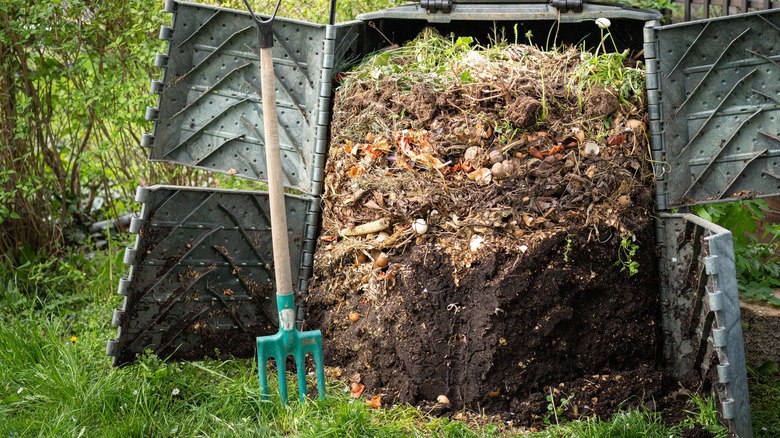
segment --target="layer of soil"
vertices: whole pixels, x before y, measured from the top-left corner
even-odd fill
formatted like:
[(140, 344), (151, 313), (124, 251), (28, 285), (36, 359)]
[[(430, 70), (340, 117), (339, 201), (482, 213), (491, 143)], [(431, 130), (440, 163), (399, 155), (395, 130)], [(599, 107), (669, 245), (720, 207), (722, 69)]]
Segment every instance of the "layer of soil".
[(764, 304), (742, 302), (740, 307), (746, 358), (748, 365), (756, 367), (768, 361), (780, 366), (780, 308)]
[[(659, 362), (660, 306), (654, 235), (652, 188), (641, 96), (623, 95), (610, 85), (571, 86), (570, 79), (585, 58), (572, 51), (550, 54), (526, 46), (512, 45), (495, 54), (466, 53), (461, 62), (421, 76), (384, 65), (418, 68), (420, 51), (390, 52), (381, 64), (366, 63), (336, 94), (323, 203), (321, 234), (307, 300), (308, 325), (323, 330), (325, 362), (367, 396), (382, 394), (383, 403), (406, 402), (440, 413), (463, 408), (495, 414), (518, 425), (538, 424), (551, 414), (551, 400), (564, 418), (612, 414), (622, 407), (642, 404), (680, 407), (673, 394), (680, 386), (668, 379)], [(453, 81), (441, 81), (441, 75), (453, 69), (458, 74)], [(442, 42), (434, 37), (425, 42), (426, 51)]]
[[(359, 291), (338, 298), (313, 292), (308, 302), (312, 325), (323, 329), (326, 364), (340, 366), (345, 377), (358, 373), (370, 392), (384, 392), (385, 399), (425, 405), (446, 394), (453, 407), (505, 413), (507, 417), (534, 422), (548, 413), (547, 395), (569, 399), (566, 416), (613, 414), (627, 399), (629, 405), (660, 400), (666, 391), (663, 372), (658, 367), (659, 310), (653, 247), (653, 221), (645, 209), (632, 210), (637, 241), (645, 249), (637, 258), (642, 269), (632, 278), (613, 265), (621, 241), (614, 236), (606, 242), (588, 241), (588, 232), (550, 236), (522, 255), (492, 250), (473, 262), (467, 273), (456, 282), (452, 277), (454, 257), (434, 242), (415, 245), (392, 259), (396, 283), (375, 295)], [(349, 320), (350, 311), (361, 316), (356, 323)]]

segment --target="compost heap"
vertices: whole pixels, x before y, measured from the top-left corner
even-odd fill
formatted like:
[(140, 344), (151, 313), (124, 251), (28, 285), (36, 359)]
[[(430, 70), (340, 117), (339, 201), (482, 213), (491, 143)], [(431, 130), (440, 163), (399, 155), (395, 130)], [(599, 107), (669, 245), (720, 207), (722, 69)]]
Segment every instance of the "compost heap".
[(325, 361), (332, 373), (351, 383), (352, 395), (386, 403), (405, 402), (440, 410), (464, 408), (497, 413), (528, 425), (551, 413), (550, 398), (556, 414), (570, 418), (615, 412), (617, 408), (661, 398), (663, 374), (657, 361), (659, 310), (652, 213), (652, 177), (649, 166), (641, 66), (632, 65), (627, 53), (591, 53), (564, 47), (550, 53), (519, 43), (478, 49), (468, 38), (448, 39), (426, 29), (415, 41), (374, 55), (345, 76), (336, 94), (323, 199), (322, 226), (307, 303), (308, 325), (323, 330)]

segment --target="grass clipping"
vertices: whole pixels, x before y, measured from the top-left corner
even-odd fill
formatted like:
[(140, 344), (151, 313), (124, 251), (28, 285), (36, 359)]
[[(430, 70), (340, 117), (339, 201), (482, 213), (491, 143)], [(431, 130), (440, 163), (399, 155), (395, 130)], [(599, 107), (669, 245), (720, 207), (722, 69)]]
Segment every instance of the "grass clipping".
[(457, 259), (467, 267), (483, 248), (493, 247), (524, 254), (537, 241), (555, 234), (590, 227), (595, 239), (604, 225), (625, 234), (621, 215), (641, 197), (639, 204), (650, 205), (652, 177), (647, 159), (646, 116), (644, 106), (644, 74), (640, 64), (629, 58), (629, 53), (591, 53), (574, 46), (547, 51), (523, 44), (498, 44), (489, 48), (477, 47), (470, 38), (446, 38), (427, 28), (413, 42), (376, 53), (343, 77), (336, 95), (323, 201), (323, 230), (315, 267), (322, 276), (345, 265), (373, 261), (374, 267), (384, 268), (392, 254), (402, 252), (407, 245), (435, 241), (445, 252), (459, 254)]

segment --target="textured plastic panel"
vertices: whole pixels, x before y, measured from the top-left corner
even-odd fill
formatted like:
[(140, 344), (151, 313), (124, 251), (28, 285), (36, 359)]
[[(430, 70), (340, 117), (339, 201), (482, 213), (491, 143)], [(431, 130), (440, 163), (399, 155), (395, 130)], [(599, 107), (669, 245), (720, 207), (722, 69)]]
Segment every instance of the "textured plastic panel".
[(661, 214), (657, 239), (662, 248), (660, 260), (663, 337), (663, 354), (668, 369), (679, 379), (690, 377), (709, 382), (719, 395), (721, 415), (732, 431), (741, 437), (751, 437), (752, 433), (744, 349), (734, 257), (732, 236), (729, 231), (693, 215), (687, 214)]
[[(534, 1), (530, 2), (505, 2), (505, 4), (493, 4), (486, 2), (475, 4), (454, 3), (450, 12), (443, 12), (431, 13), (419, 4), (410, 4), (381, 11), (358, 15), (358, 19), (365, 21), (381, 19), (392, 19), (423, 20), (436, 23), (442, 23), (454, 21), (475, 21), (479, 20), (492, 21), (517, 21), (540, 20), (559, 21), (565, 23), (569, 23), (585, 21), (593, 21), (598, 18), (625, 19), (644, 21), (660, 19), (661, 15), (656, 11), (651, 11), (614, 5), (605, 5), (582, 3), (582, 12), (572, 13), (562, 13), (548, 1)], [(573, 44), (578, 41), (568, 41)]]
[[(160, 93), (158, 107), (147, 108), (146, 119), (155, 122), (154, 132), (143, 137), (142, 144), (150, 147), (150, 160), (164, 161), (221, 172), (258, 180), (266, 180), (262, 103), (260, 95), (259, 68), (256, 27), (247, 12), (181, 2), (169, 2), (165, 9), (173, 14), (172, 25), (161, 28), (160, 37), (169, 41), (168, 54), (157, 54), (155, 65), (164, 69), (162, 84), (155, 80), (150, 87), (151, 93)], [(350, 48), (342, 44), (328, 44), (326, 40), (335, 38), (336, 32), (328, 26), (277, 18), (274, 27), (274, 71), (276, 79), (276, 101), (279, 123), (285, 186), (311, 194), (316, 193), (314, 177), (317, 173), (317, 163), (323, 163), (324, 143), (318, 145), (319, 131), (328, 123), (320, 115), (329, 113), (331, 67), (335, 59), (346, 56)], [(345, 24), (338, 33), (344, 41), (355, 42), (351, 24)]]
[[(142, 216), (133, 221), (138, 232), (135, 247), (126, 249), (125, 263), (132, 265), (129, 277), (119, 281), (118, 293), (125, 296), (124, 307), (115, 311), (113, 321), (119, 328), (117, 338), (109, 341), (107, 353), (115, 357), (114, 365), (132, 362), (137, 354), (149, 348), (160, 357), (176, 359), (199, 359), (219, 352), (220, 356), (251, 357), (254, 353), (255, 337), (276, 333), (277, 321), (268, 199), (266, 193), (158, 186), (138, 189), (137, 200), (143, 204)], [(318, 216), (316, 198), (286, 196), (291, 261), (294, 283), (301, 289), (310, 275), (310, 269), (303, 269), (304, 260), (313, 247), (314, 236), (306, 222)]]
[[(656, 57), (648, 63), (648, 87), (654, 94), (648, 101), (657, 111), (651, 122), (651, 133), (655, 138), (656, 160), (662, 162), (658, 188), (659, 206), (663, 209), (729, 199), (775, 195), (780, 193), (780, 10), (767, 11), (649, 29), (646, 33), (650, 50)], [(651, 72), (650, 62), (656, 64)]]

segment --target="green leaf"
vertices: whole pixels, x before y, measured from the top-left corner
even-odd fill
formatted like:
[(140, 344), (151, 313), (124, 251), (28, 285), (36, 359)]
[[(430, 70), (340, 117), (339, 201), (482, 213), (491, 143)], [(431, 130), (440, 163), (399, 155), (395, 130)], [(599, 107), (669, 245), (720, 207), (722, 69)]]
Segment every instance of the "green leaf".
[(22, 401), (22, 398), (18, 396), (14, 395), (13, 395), (0, 400), (0, 405), (7, 404), (13, 404), (18, 403)]

